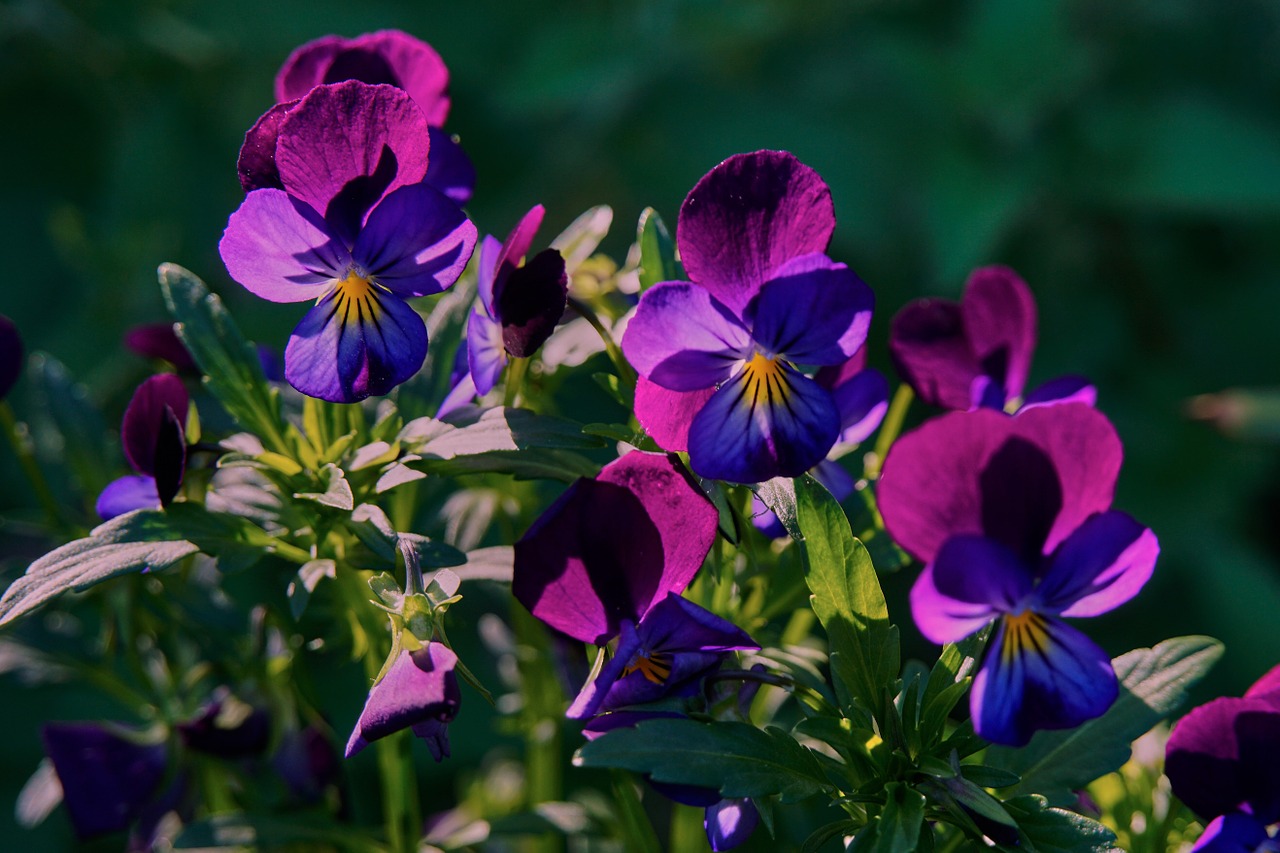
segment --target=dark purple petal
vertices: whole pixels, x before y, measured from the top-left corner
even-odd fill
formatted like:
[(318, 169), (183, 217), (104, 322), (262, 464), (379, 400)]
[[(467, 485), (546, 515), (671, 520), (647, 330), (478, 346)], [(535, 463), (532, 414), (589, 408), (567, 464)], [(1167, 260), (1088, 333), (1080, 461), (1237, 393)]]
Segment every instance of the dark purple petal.
[(172, 466), (174, 451), (173, 432), (178, 434), (179, 452), (185, 454), (185, 441), (183, 437), (189, 404), (189, 397), (181, 379), (170, 373), (150, 377), (139, 386), (126, 409), (121, 428), (121, 438), (126, 458), (135, 471), (156, 476), (158, 466), (167, 472)]
[(271, 737), (271, 721), (268, 712), (259, 708), (251, 708), (247, 714), (229, 714), (223, 702), (213, 702), (192, 720), (178, 723), (175, 728), (182, 742), (187, 748), (220, 758), (229, 759), (252, 757), (265, 753)]
[(640, 375), (665, 388), (676, 391), (694, 391), (714, 386), (728, 379), (736, 363), (750, 354), (753, 344), (747, 329), (703, 288), (682, 281), (657, 284), (643, 294), (635, 314), (627, 325), (622, 342), (624, 354)]
[(486, 237), (477, 274), (478, 295), (484, 304), (492, 310), (505, 280), (527, 254), (546, 211), (542, 205), (535, 205), (521, 219), (500, 245), (493, 237)]
[[(1280, 716), (1265, 699), (1221, 697), (1193, 709), (1174, 726), (1166, 746), (1165, 771), (1178, 798), (1201, 817), (1207, 819), (1231, 812), (1252, 800), (1255, 794), (1265, 794), (1245, 770), (1245, 744), (1241, 742), (1239, 720), (1246, 715), (1270, 716), (1280, 723)], [(1280, 741), (1273, 741), (1269, 754), (1272, 760), (1271, 774), (1274, 778), (1274, 760)]]
[(778, 268), (794, 258), (825, 250), (836, 225), (829, 188), (818, 174), (785, 151), (760, 151), (736, 155), (716, 166), (695, 185), (681, 207), (676, 238), (682, 262), (691, 280), (703, 286), (739, 317), (749, 302)]
[(458, 206), (437, 190), (424, 184), (399, 188), (383, 199), (371, 213), (352, 250), (353, 258), (381, 284), (399, 296), (407, 298), (438, 293), (451, 286), (465, 270), (476, 244), (477, 231)]
[(964, 331), (981, 373), (991, 378), (1003, 388), (1006, 401), (1019, 396), (1025, 385), (1036, 340), (1036, 306), (1029, 288), (1017, 274), (1006, 267), (990, 266), (975, 270), (969, 277), (961, 303)]
[(1217, 816), (1207, 824), (1202, 834), (1191, 849), (1191, 853), (1255, 853), (1273, 848), (1263, 846), (1270, 838), (1264, 825), (1251, 815), (1238, 812)]
[(503, 342), (507, 352), (511, 357), (524, 358), (531, 357), (551, 335), (564, 312), (568, 293), (568, 279), (563, 258), (557, 249), (546, 249), (512, 272), (495, 296), (495, 312), (502, 325)]
[(470, 373), (474, 387), (474, 393), (483, 396), (493, 388), (499, 375), (509, 360), (503, 343), (501, 326), (485, 312), (478, 299), (469, 317), (465, 345)]
[(693, 420), (689, 434), (690, 467), (701, 477), (740, 483), (760, 482), (780, 476), (797, 477), (819, 463), (833, 447), (839, 432), (839, 416), (830, 393), (785, 363), (756, 356), (715, 392)]
[(291, 199), (282, 190), (262, 189), (250, 193), (230, 219), (219, 246), (220, 255), (231, 277), (256, 295), (273, 302), (300, 302), (319, 298), (352, 264), (350, 253), (332, 237), (326, 224), (315, 211)]
[(322, 213), (335, 234), (351, 246), (367, 214), (383, 197), (401, 187), (421, 182), (426, 173), (429, 144), (426, 119), (414, 102), (401, 90), (388, 85), (371, 85), (352, 81), (314, 88), (284, 117), (275, 154), (281, 181), (288, 194)]
[(1002, 617), (990, 642), (971, 694), (971, 714), (977, 734), (993, 742), (1014, 746), (1025, 745), (1036, 730), (1072, 728), (1107, 711), (1118, 694), (1118, 683), (1107, 654), (1083, 634), (1053, 617), (1030, 612)]
[[(373, 53), (385, 61), (395, 80), (365, 82), (392, 82), (407, 92), (422, 111), (431, 126), (437, 127), (445, 124), (450, 106), (448, 91), (449, 75), (444, 61), (430, 45), (402, 31), (396, 30), (385, 30), (358, 36), (349, 43), (349, 50)], [(342, 79), (365, 79), (353, 73), (341, 73), (344, 56), (340, 52), (326, 73), (325, 83), (337, 82)]]
[(834, 460), (826, 459), (819, 463), (811, 472), (815, 479), (825, 487), (838, 502), (842, 502), (854, 493), (856, 489), (856, 481), (840, 463)]
[[(631, 662), (645, 650), (634, 621), (624, 618), (619, 625), (619, 639), (612, 656), (599, 671), (596, 677), (583, 686), (566, 711), (566, 718), (580, 720), (589, 719), (602, 712), (636, 703), (616, 702), (606, 707), (605, 700)], [(644, 676), (636, 671), (630, 674), (644, 682)], [(663, 694), (660, 687), (654, 693), (654, 698), (660, 698)]]
[(840, 416), (841, 432), (837, 442), (843, 444), (856, 444), (865, 441), (880, 425), (888, 409), (888, 381), (878, 370), (868, 369), (860, 372), (831, 390)]
[(818, 369), (814, 375), (815, 382), (831, 391), (847, 382), (866, 369), (866, 347), (858, 349), (850, 358), (839, 364), (824, 366)]
[(737, 626), (671, 591), (652, 607), (636, 627), (644, 647), (649, 651), (672, 652), (697, 651), (722, 652), (738, 650), (756, 650), (760, 647), (747, 633)]
[(656, 719), (684, 719), (685, 715), (670, 711), (618, 711), (593, 717), (584, 727), (581, 734), (588, 740), (593, 740), (610, 731), (620, 728), (630, 728), (645, 720)]
[(402, 651), (379, 682), (373, 686), (346, 748), (345, 755), (350, 758), (371, 742), (403, 729), (431, 721), (447, 723), (456, 716), (461, 700), (455, 670), (457, 655), (441, 643), (431, 642), (417, 651)]
[(324, 76), (334, 58), (347, 44), (349, 40), (337, 35), (329, 35), (304, 44), (294, 50), (287, 59), (277, 74), (274, 85), (276, 102), (282, 102), (300, 99), (324, 81)]
[(185, 471), (187, 446), (184, 423), (186, 416), (185, 410), (181, 419), (167, 407), (163, 413), (164, 423), (156, 437), (152, 475), (155, 480), (156, 492), (162, 506), (168, 506), (179, 492)]
[(24, 361), (24, 352), (21, 337), (15, 324), (7, 316), (0, 314), (0, 400), (4, 399), (16, 383), (21, 373)]
[(947, 413), (898, 439), (886, 457), (877, 495), (886, 526), (894, 541), (921, 560), (930, 562), (946, 539), (955, 534), (984, 534), (982, 474), (989, 460), (1010, 438), (1024, 439), (1042, 450), (1051, 461), (1061, 487), (1062, 503), (1043, 548), (1047, 553), (1092, 514), (1109, 509), (1122, 456), (1118, 435), (1105, 416), (1081, 403), (1028, 410), (1014, 417), (987, 410)]
[(242, 187), (246, 193), (262, 188), (284, 189), (276, 162), (276, 150), (281, 127), (287, 114), (299, 103), (295, 99), (274, 106), (261, 116), (246, 134), (237, 159), (237, 172)]
[(720, 792), (715, 788), (659, 782), (645, 776), (647, 782), (654, 791), (672, 801), (680, 804), (697, 808), (705, 808), (720, 801)]
[(157, 509), (162, 506), (154, 478), (146, 475), (130, 475), (110, 482), (97, 499), (95, 510), (104, 522), (137, 509)]
[(1019, 411), (1040, 406), (1077, 402), (1092, 406), (1096, 405), (1097, 389), (1087, 378), (1080, 376), (1063, 376), (1044, 383), (1027, 394)]
[(921, 573), (911, 591), (912, 614), (918, 627), (927, 638), (939, 644), (956, 642), (973, 633), (999, 614), (1011, 612), (1030, 594), (1034, 579), (1029, 568), (1008, 548), (996, 541), (978, 536), (959, 535), (947, 540), (938, 553), (934, 562)]
[(1111, 610), (1135, 596), (1152, 574), (1159, 551), (1159, 545), (1153, 532), (1124, 513), (1110, 511), (1091, 516), (1059, 546), (1037, 591), (1037, 597), (1045, 608), (1069, 617), (1092, 617)]
[(457, 204), (462, 207), (471, 199), (476, 182), (476, 172), (473, 163), (460, 144), (448, 133), (433, 125), (429, 128), (430, 144), (430, 156), (424, 181), (444, 194)]
[(340, 285), (309, 311), (292, 333), (285, 352), (285, 377), (293, 387), (307, 395), (332, 402), (351, 403), (373, 395), (383, 395), (418, 372), (425, 358), (427, 347), (427, 331), (422, 318), (401, 299), (372, 285), (345, 287)]
[(63, 799), (76, 832), (81, 839), (126, 829), (141, 814), (156, 792), (165, 774), (167, 759), (164, 744), (143, 745), (96, 723), (57, 723), (45, 725), (42, 730), (45, 751), (54, 767), (62, 787)]
[(188, 351), (177, 336), (172, 323), (156, 323), (132, 327), (124, 335), (124, 344), (127, 349), (142, 357), (167, 361), (180, 372), (191, 373), (198, 373), (198, 368)]
[(754, 831), (759, 822), (759, 813), (751, 799), (745, 798), (723, 799), (705, 809), (704, 826), (709, 844), (715, 853), (732, 849), (744, 843)]
[(635, 414), (644, 431), (663, 449), (675, 452), (687, 451), (689, 431), (694, 418), (717, 390), (711, 387), (689, 392), (671, 391), (641, 376), (636, 379)]
[(891, 324), (889, 348), (892, 359), (899, 374), (924, 402), (939, 407), (964, 411), (972, 407), (972, 389), (974, 381), (980, 374), (980, 369), (965, 337), (960, 305), (954, 301), (939, 299), (922, 299), (907, 304), (894, 317)]
[[(1247, 802), (1250, 812), (1262, 823), (1268, 825), (1280, 822), (1280, 775), (1276, 771), (1280, 750), (1280, 713), (1273, 706), (1264, 711), (1250, 710), (1240, 714), (1235, 721), (1235, 735), (1240, 747), (1241, 763), (1241, 776), (1248, 794)], [(1251, 702), (1260, 700), (1246, 699)]]
[(834, 262), (821, 253), (794, 258), (778, 269), (747, 308), (747, 320), (752, 326), (752, 337), (766, 351), (796, 363), (811, 365), (837, 365), (845, 362), (863, 346), (869, 327), (875, 299), (869, 287), (848, 267)]
[(1003, 543), (1029, 565), (1036, 566), (1045, 550), (1045, 543), (1063, 504), (1062, 489), (1053, 462), (1044, 450), (1027, 439), (1015, 436), (1005, 440), (986, 461), (979, 476), (981, 499), (982, 529), (987, 536)]
[(433, 719), (412, 725), (411, 729), (416, 736), (423, 740), (435, 761), (439, 762), (451, 755), (450, 744), (448, 736), (448, 723)]

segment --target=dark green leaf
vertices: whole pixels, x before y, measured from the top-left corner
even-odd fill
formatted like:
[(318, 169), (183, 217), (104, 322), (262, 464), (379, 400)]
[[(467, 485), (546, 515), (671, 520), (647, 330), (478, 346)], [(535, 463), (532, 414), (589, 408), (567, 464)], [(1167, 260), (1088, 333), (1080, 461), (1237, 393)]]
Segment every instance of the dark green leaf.
[(1017, 823), (1023, 841), (1022, 848), (1032, 849), (1038, 853), (1107, 853), (1114, 850), (1115, 834), (1103, 824), (1071, 811), (1048, 807), (1043, 796), (1024, 796), (1003, 802), (1004, 807)]
[(886, 786), (887, 801), (880, 817), (874, 850), (878, 853), (914, 853), (918, 848), (918, 843), (923, 825), (926, 799), (923, 795), (909, 786), (901, 783), (891, 783)]
[[(805, 841), (801, 849), (801, 853), (816, 853), (830, 841), (854, 833), (862, 825), (848, 819), (828, 824), (815, 830)], [(844, 849), (842, 844), (840, 849)]]
[(85, 387), (73, 379), (63, 364), (51, 356), (37, 352), (30, 357), (28, 374), (32, 382), (36, 408), (49, 422), (36, 427), (35, 436), (39, 448), (53, 450), (58, 460), (70, 470), (83, 494), (93, 497), (100, 493), (109, 481), (105, 473), (113, 467), (108, 464), (108, 444), (103, 438), (107, 431), (101, 415), (92, 403)]
[(640, 251), (640, 265), (637, 271), (642, 291), (659, 282), (681, 280), (685, 276), (676, 259), (674, 243), (662, 219), (653, 208), (646, 208), (641, 215), (638, 227), (638, 240)]
[(414, 469), (446, 476), (484, 472), (506, 473), (517, 477), (558, 479), (570, 482), (582, 476), (594, 476), (598, 471), (598, 465), (570, 450), (600, 447), (604, 443), (597, 437), (583, 434), (581, 425), (521, 409), (494, 408), (484, 412), (476, 422), (460, 427), (438, 424), (411, 422), (401, 434), (409, 433), (407, 443), (414, 446), (414, 453), (422, 458), (411, 463)]
[(739, 722), (705, 723), (687, 719), (658, 719), (641, 723), (633, 728), (615, 730), (583, 746), (575, 758), (576, 765), (594, 767), (617, 767), (651, 775), (657, 781), (715, 788), (725, 797), (758, 797), (777, 794), (785, 801), (795, 801), (831, 788), (814, 754), (779, 729), (762, 730)]
[(331, 463), (324, 466), (320, 473), (320, 485), (324, 491), (294, 493), (293, 498), (311, 501), (327, 506), (346, 511), (354, 510), (354, 497), (350, 484), (346, 479), (343, 470)]
[(779, 477), (751, 487), (761, 501), (773, 511), (791, 537), (797, 540), (803, 539), (803, 535), (798, 525), (796, 504), (795, 482), (789, 478)]

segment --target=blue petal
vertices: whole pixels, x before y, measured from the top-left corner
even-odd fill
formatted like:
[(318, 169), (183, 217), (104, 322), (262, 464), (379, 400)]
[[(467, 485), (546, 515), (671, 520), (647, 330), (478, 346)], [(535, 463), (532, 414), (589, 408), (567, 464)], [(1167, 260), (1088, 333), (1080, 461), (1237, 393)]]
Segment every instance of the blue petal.
[(1208, 823), (1200, 837), (1191, 849), (1191, 853), (1253, 853), (1264, 850), (1274, 850), (1275, 846), (1262, 846), (1270, 840), (1266, 830), (1253, 816), (1240, 812), (1234, 812), (1224, 815), (1220, 815)]
[(429, 126), (430, 153), (424, 181), (446, 195), (458, 205), (464, 205), (470, 200), (476, 181), (476, 174), (474, 166), (462, 147), (443, 129)]
[(741, 483), (755, 483), (781, 476), (797, 477), (822, 461), (835, 443), (839, 430), (839, 415), (830, 393), (785, 363), (756, 355), (715, 393), (690, 424), (689, 446), (691, 468), (702, 477)]
[(873, 292), (853, 271), (819, 253), (795, 258), (776, 271), (747, 309), (747, 321), (752, 324), (752, 337), (768, 352), (784, 355), (791, 361), (808, 365), (836, 365), (849, 359), (864, 343), (869, 327), (874, 300)]
[(155, 479), (144, 475), (131, 475), (112, 481), (101, 493), (96, 504), (96, 511), (104, 522), (137, 509), (157, 509), (161, 507)]
[(759, 821), (759, 813), (751, 799), (724, 799), (705, 809), (704, 826), (711, 849), (717, 853), (734, 848), (744, 843), (753, 832)]
[(1053, 617), (1028, 611), (1001, 619), (985, 656), (983, 668), (975, 679), (971, 700), (971, 712), (977, 734), (993, 742), (1019, 747), (1027, 743), (1036, 730), (1072, 728), (1105, 712), (1118, 696), (1118, 683), (1107, 654), (1080, 632)]
[(332, 402), (343, 403), (357, 402), (371, 395), (381, 395), (410, 378), (421, 368), (427, 349), (427, 330), (421, 317), (401, 299), (372, 284), (367, 290), (339, 285), (309, 311), (293, 332), (285, 351), (285, 374), (287, 381), (303, 394)]

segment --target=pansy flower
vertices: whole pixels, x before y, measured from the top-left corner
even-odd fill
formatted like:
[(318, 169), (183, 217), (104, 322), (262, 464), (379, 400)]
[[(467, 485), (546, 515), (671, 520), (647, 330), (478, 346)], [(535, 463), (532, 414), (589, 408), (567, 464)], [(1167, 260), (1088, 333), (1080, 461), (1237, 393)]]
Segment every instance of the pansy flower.
[(1176, 724), (1167, 742), (1165, 770), (1175, 794), (1191, 809), (1210, 822), (1192, 850), (1228, 853), (1280, 850), (1280, 838), (1273, 835), (1280, 821), (1280, 682), (1280, 666), (1275, 667), (1255, 683), (1242, 697), (1221, 697), (1192, 710)]
[(1011, 411), (1060, 402), (1096, 403), (1096, 389), (1083, 377), (1067, 376), (1051, 380), (1022, 397), (1037, 336), (1037, 309), (1031, 291), (1015, 271), (998, 265), (976, 269), (969, 278), (961, 301), (924, 299), (907, 304), (892, 320), (889, 350), (901, 376), (924, 402), (944, 408), (960, 410), (982, 407)]
[(428, 44), (401, 31), (386, 30), (348, 39), (333, 34), (301, 45), (290, 55), (278, 73), (275, 83), (276, 106), (262, 116), (247, 134), (238, 160), (238, 172), (245, 191), (266, 187), (283, 188), (275, 163), (276, 140), (285, 115), (316, 86), (354, 80), (370, 84), (389, 84), (405, 91), (425, 116), (432, 155), (424, 179), (461, 206), (470, 199), (475, 182), (475, 169), (460, 145), (442, 129), (450, 107), (448, 70), (438, 53)]
[(172, 323), (150, 323), (132, 327), (126, 331), (123, 341), (125, 348), (144, 358), (162, 360), (173, 366), (179, 373), (198, 374), (200, 370), (191, 355), (176, 333)]
[(564, 312), (567, 300), (568, 284), (564, 259), (556, 249), (546, 249), (524, 262), (544, 214), (544, 208), (538, 204), (526, 214), (502, 243), (490, 235), (482, 240), (477, 274), (477, 298), (468, 319), (465, 354), (468, 367), (441, 407), (440, 415), (445, 414), (476, 395), (487, 395), (510, 359), (531, 357), (551, 335)]
[(977, 733), (991, 741), (1021, 746), (1039, 729), (1069, 728), (1103, 713), (1117, 697), (1118, 685), (1108, 654), (1063, 619), (1104, 614), (1134, 596), (1151, 576), (1159, 549), (1153, 533), (1124, 513), (1109, 510), (1123, 450), (1107, 417), (1079, 403), (1029, 410), (1015, 418), (988, 410), (945, 414), (898, 440), (885, 461), (877, 497), (887, 530), (900, 546), (927, 564), (910, 593), (913, 616), (924, 636), (937, 643), (956, 642), (994, 622), (994, 627), (971, 693), (971, 713)]
[(22, 341), (15, 324), (7, 316), (0, 314), (0, 400), (4, 399), (16, 383), (21, 373), (24, 353)]
[(840, 415), (833, 395), (797, 367), (839, 365), (855, 354), (865, 340), (873, 306), (873, 294), (854, 272), (824, 255), (836, 221), (828, 187), (816, 173), (787, 152), (762, 151), (730, 157), (702, 178), (686, 198), (679, 215), (677, 243), (689, 281), (659, 283), (644, 293), (622, 339), (623, 352), (648, 385), (637, 393), (637, 417), (666, 449), (679, 449), (657, 437), (686, 437), (692, 470), (703, 477), (745, 483), (801, 474), (821, 462), (840, 433)]
[(104, 521), (137, 509), (166, 507), (178, 493), (185, 471), (187, 454), (186, 427), (190, 399), (181, 380), (173, 374), (160, 374), (147, 379), (139, 386), (126, 409), (121, 428), (121, 438), (126, 459), (137, 473), (115, 480), (106, 487), (97, 500), (96, 509)]
[(332, 402), (352, 402), (389, 391), (419, 371), (428, 347), (426, 325), (405, 299), (441, 292), (457, 280), (473, 252), (477, 231), (454, 202), (422, 181), (427, 165), (426, 118), (409, 97), (396, 87), (350, 81), (316, 88), (283, 117), (275, 153), (282, 189), (264, 188), (251, 191), (230, 219), (219, 248), (230, 275), (254, 294), (274, 302), (316, 302), (293, 332), (285, 351), (285, 379), (300, 392)]
[(455, 669), (458, 660), (456, 654), (444, 644), (432, 641), (414, 651), (402, 650), (382, 678), (371, 689), (364, 708), (346, 746), (345, 754), (348, 759), (361, 751), (371, 742), (406, 728), (425, 741), (434, 758), (439, 761), (450, 754), (446, 725), (456, 717), (460, 703), (460, 692)]

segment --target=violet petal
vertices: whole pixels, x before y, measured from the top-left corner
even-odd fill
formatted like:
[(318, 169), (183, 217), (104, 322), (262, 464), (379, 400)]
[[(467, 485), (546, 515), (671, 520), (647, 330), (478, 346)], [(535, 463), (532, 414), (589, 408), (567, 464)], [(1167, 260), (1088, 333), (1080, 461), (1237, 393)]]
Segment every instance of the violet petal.
[[(173, 451), (172, 433), (177, 431), (182, 448), (185, 448), (184, 430), (189, 406), (189, 397), (181, 379), (171, 374), (160, 374), (148, 378), (138, 387), (126, 409), (121, 428), (121, 438), (126, 459), (137, 472), (156, 476), (157, 464), (171, 467)], [(160, 459), (157, 454), (163, 440), (166, 458)]]
[(731, 849), (745, 843), (759, 823), (759, 813), (751, 799), (745, 798), (723, 799), (705, 809), (704, 826), (711, 849), (717, 853)]
[(776, 270), (747, 308), (747, 320), (752, 326), (752, 337), (766, 351), (796, 363), (810, 365), (837, 365), (845, 362), (863, 346), (869, 329), (874, 300), (871, 290), (853, 271), (821, 254), (812, 254), (793, 259)]
[(645, 292), (623, 336), (622, 350), (639, 374), (669, 390), (692, 391), (714, 386), (728, 379), (736, 363), (750, 354), (753, 344), (747, 329), (705, 289), (689, 283), (670, 282), (656, 285)]
[(370, 214), (352, 249), (352, 257), (384, 287), (403, 298), (422, 296), (441, 292), (451, 286), (465, 270), (476, 244), (477, 234), (475, 227), (456, 204), (430, 186), (419, 184), (399, 188), (385, 197)]
[(1034, 579), (1029, 568), (1011, 551), (999, 542), (979, 536), (960, 535), (948, 539), (939, 551), (935, 561), (920, 574), (911, 591), (912, 614), (917, 625), (928, 639), (939, 644), (956, 642), (975, 632), (997, 615), (1013, 611), (1031, 591)]
[(447, 132), (433, 125), (429, 128), (430, 142), (430, 156), (424, 181), (444, 194), (460, 206), (466, 205), (472, 196), (476, 182), (476, 171), (473, 163), (460, 144)]
[(367, 744), (400, 730), (431, 721), (448, 722), (456, 716), (460, 702), (460, 692), (455, 671), (457, 655), (441, 643), (431, 642), (416, 651), (402, 650), (380, 682), (373, 686), (346, 749), (346, 757), (350, 758)]
[(255, 295), (273, 302), (297, 302), (315, 300), (331, 287), (334, 280), (341, 278), (352, 263), (349, 251), (334, 239), (324, 221), (314, 210), (292, 199), (282, 190), (260, 189), (248, 194), (237, 211), (232, 214), (219, 245), (219, 252), (230, 276)]
[(42, 733), (45, 751), (54, 767), (62, 787), (64, 802), (77, 835), (82, 839), (125, 829), (140, 815), (157, 790), (164, 777), (167, 760), (166, 750), (162, 744), (142, 745), (113, 732), (104, 725), (93, 723), (53, 723), (43, 726)]
[(129, 475), (113, 481), (107, 485), (97, 499), (95, 510), (104, 522), (138, 509), (159, 509), (161, 505), (155, 478), (147, 475)]
[(1108, 511), (1091, 516), (1058, 547), (1036, 594), (1045, 607), (1055, 610), (1067, 617), (1092, 617), (1111, 610), (1135, 596), (1152, 575), (1159, 550), (1158, 542), (1153, 532), (1122, 512)]

